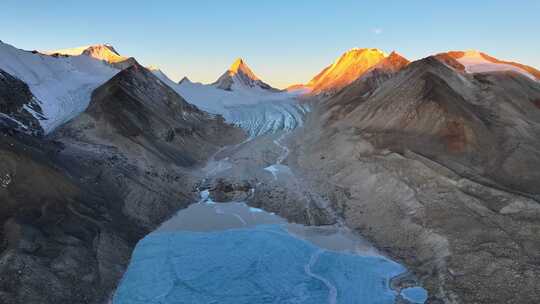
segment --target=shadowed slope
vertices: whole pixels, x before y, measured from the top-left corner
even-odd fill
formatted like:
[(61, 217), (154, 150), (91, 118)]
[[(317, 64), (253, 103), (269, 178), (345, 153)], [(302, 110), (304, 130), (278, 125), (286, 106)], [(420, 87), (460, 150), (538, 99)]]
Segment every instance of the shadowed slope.
[[(42, 111), (38, 101), (33, 95), (27, 85), (23, 82), (0, 69), (0, 123), (15, 128), (19, 128), (23, 131), (39, 135), (43, 135), (43, 130), (40, 125), (38, 118), (43, 119)], [(32, 115), (34, 112), (36, 116)]]

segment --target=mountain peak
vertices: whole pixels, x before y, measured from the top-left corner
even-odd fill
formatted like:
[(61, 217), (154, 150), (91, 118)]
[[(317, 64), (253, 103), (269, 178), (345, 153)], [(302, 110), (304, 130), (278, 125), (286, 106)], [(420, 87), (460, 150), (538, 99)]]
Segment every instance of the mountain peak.
[(232, 76), (241, 73), (253, 80), (259, 80), (259, 79), (244, 61), (243, 59), (239, 57), (233, 63), (229, 69), (229, 74)]
[(245, 64), (242, 58), (238, 57), (233, 63), (229, 69), (231, 71), (237, 72), (240, 67), (245, 65)]
[(248, 66), (242, 58), (237, 58), (230, 67), (213, 85), (221, 89), (231, 91), (234, 87), (253, 88), (259, 88), (272, 91), (278, 91), (278, 90), (265, 83), (258, 78), (255, 74)]
[(114, 47), (108, 44), (101, 44), (97, 45), (93, 45), (86, 48), (82, 53), (83, 54), (97, 59), (104, 60), (110, 63), (116, 63), (124, 61), (128, 59), (128, 57), (121, 56), (114, 48)]
[(376, 64), (375, 68), (381, 68), (392, 71), (394, 72), (399, 70), (406, 66), (410, 63), (410, 61), (395, 51), (392, 51), (392, 52), (377, 64)]
[(103, 52), (109, 52), (117, 55), (120, 56), (119, 54), (111, 44), (105, 43), (104, 44), (100, 44), (88, 45), (79, 47), (71, 48), (61, 49), (50, 51), (45, 51), (41, 53), (51, 55), (55, 54), (73, 56), (81, 55), (86, 51), (90, 51), (94, 50), (95, 51), (99, 50)]
[(346, 55), (353, 55), (357, 56), (365, 53), (366, 54), (380, 54), (384, 56), (387, 56), (387, 54), (383, 51), (377, 48), (352, 48), (350, 49), (343, 54)]
[(374, 48), (354, 48), (345, 52), (332, 64), (324, 69), (306, 85), (311, 88), (313, 93), (317, 94), (322, 92), (339, 90), (357, 79), (363, 74), (378, 63), (388, 55), (381, 50)]
[(188, 83), (192, 83), (190, 79), (186, 76), (185, 76), (177, 83), (179, 84)]
[(480, 51), (471, 49), (472, 50), (468, 50), (464, 52), (464, 57), (481, 57), (483, 55)]
[(110, 44), (104, 43), (106, 44), (98, 44), (79, 47), (73, 48), (62, 49), (51, 51), (41, 52), (48, 55), (57, 55), (76, 56), (85, 55), (95, 59), (101, 60), (113, 65), (118, 68), (123, 69), (132, 65), (136, 62), (134, 58), (130, 57), (126, 57), (119, 54), (114, 47)]

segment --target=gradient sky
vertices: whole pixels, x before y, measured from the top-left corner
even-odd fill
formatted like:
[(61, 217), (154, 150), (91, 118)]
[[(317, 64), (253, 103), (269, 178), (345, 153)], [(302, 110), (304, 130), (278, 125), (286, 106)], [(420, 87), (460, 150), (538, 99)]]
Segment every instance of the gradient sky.
[(376, 47), (388, 52), (395, 50), (409, 59), (418, 59), (434, 53), (450, 50), (478, 49), (498, 58), (517, 61), (540, 69), (540, 0), (518, 1), (310, 1), (250, 1), (246, 0), (210, 1), (203, 0), (191, 1), (103, 1), (99, 0), (83, 1), (0, 0), (0, 40), (23, 49), (51, 50), (100, 43), (110, 43), (123, 55), (134, 56), (144, 65), (157, 65), (173, 79), (178, 80), (185, 75), (195, 81), (212, 82), (228, 68), (235, 58), (242, 57), (260, 78), (275, 86), (280, 87), (307, 81), (346, 50), (355, 47)]

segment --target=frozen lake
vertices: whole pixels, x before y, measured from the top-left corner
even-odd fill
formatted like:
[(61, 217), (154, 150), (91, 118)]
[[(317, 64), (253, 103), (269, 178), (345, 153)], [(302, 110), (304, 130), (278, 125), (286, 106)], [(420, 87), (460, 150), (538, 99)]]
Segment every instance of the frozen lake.
[[(141, 303), (227, 303), (233, 304), (280, 303), (394, 303), (397, 293), (388, 286), (391, 278), (405, 271), (404, 267), (380, 255), (366, 242), (345, 229), (334, 227), (309, 227), (287, 223), (284, 219), (259, 209), (251, 208), (243, 203), (213, 203), (204, 191), (201, 202), (179, 212), (158, 229), (141, 240), (134, 251), (131, 262), (125, 275), (113, 298), (114, 304)], [(413, 303), (424, 303), (426, 295), (422, 288), (408, 289), (405, 297)]]

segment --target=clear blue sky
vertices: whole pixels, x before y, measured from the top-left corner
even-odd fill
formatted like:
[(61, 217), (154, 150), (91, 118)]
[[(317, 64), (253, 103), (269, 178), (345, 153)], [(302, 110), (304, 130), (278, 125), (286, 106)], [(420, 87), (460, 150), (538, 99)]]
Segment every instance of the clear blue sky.
[(176, 81), (185, 75), (195, 81), (212, 82), (238, 57), (243, 57), (257, 75), (271, 84), (281, 87), (294, 83), (305, 82), (347, 49), (355, 47), (376, 47), (388, 52), (395, 50), (410, 59), (418, 59), (433, 53), (449, 50), (478, 49), (501, 59), (509, 59), (540, 68), (540, 0), (500, 1), (336, 1), (298, 0), (250, 1), (246, 0), (210, 1), (203, 0), (189, 1), (106, 1), (96, 0), (86, 1), (0, 0), (0, 39), (19, 48), (47, 50), (110, 42), (122, 54), (136, 57), (143, 65), (157, 65)]

